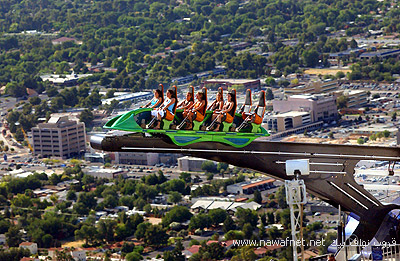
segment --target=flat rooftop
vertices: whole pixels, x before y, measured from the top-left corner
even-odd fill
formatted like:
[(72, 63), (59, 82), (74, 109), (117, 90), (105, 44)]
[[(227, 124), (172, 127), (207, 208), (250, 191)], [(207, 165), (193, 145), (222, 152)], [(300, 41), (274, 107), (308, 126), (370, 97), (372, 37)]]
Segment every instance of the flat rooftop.
[(381, 132), (387, 130), (392, 133), (396, 133), (398, 130), (398, 128), (393, 126), (389, 126), (380, 124), (374, 124), (372, 125), (363, 127), (357, 128), (359, 129), (354, 129), (354, 132), (359, 133), (370, 133)]
[(225, 83), (227, 82), (233, 84), (242, 84), (251, 83), (257, 81), (261, 81), (258, 79), (210, 79), (203, 81), (206, 83), (210, 82), (219, 83)]
[(294, 117), (308, 115), (311, 113), (309, 112), (294, 111), (291, 111), (287, 112), (274, 115), (269, 116), (271, 117)]

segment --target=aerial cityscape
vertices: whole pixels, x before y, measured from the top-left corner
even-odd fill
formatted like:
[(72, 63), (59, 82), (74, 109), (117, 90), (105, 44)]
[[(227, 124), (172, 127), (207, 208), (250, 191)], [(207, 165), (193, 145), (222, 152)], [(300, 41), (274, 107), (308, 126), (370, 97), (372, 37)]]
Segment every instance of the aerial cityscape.
[(392, 0), (303, 0), (212, 1), (206, 0), (135, 1), (125, 0), (52, 0), (1, 0), (0, 8), (0, 261), (39, 260), (114, 260), (192, 261), (225, 260), (244, 261), (263, 260), (400, 260), (400, 165), (396, 164), (400, 159), (400, 2)]

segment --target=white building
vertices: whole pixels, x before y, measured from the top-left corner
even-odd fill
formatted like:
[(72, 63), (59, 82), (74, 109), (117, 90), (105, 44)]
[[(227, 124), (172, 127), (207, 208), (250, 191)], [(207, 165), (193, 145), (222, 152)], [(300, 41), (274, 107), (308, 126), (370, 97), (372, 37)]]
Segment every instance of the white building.
[(28, 249), (29, 250), (31, 254), (36, 254), (38, 250), (38, 248), (37, 243), (29, 242), (23, 242), (19, 244), (19, 247), (24, 249)]
[(214, 200), (198, 200), (190, 207), (193, 211), (202, 209), (204, 210), (219, 209), (217, 208), (223, 209), (227, 211), (236, 212), (238, 208), (248, 209), (255, 210), (260, 209), (261, 205), (255, 202), (248, 202), (250, 203), (242, 202), (224, 201)]
[(77, 261), (86, 261), (86, 250), (81, 249), (77, 248), (79, 249), (76, 249), (72, 251), (71, 250), (71, 254), (72, 258), (73, 258)]
[(0, 234), (0, 245), (5, 245), (6, 243), (6, 239), (5, 234)]
[(54, 84), (63, 85), (72, 85), (77, 83), (78, 79), (88, 77), (93, 75), (91, 74), (75, 74), (73, 71), (71, 74), (67, 75), (59, 75), (55, 74), (47, 75), (40, 76), (43, 81), (48, 81)]
[(123, 164), (144, 165), (151, 165), (151, 166), (155, 165), (159, 163), (159, 157), (158, 153), (148, 153), (128, 152), (116, 152), (115, 155), (115, 163), (118, 164)]
[(85, 174), (87, 174), (94, 177), (99, 178), (113, 179), (119, 177), (117, 176), (122, 175), (126, 173), (121, 169), (102, 168), (96, 167), (97, 166), (93, 166), (86, 169), (85, 170)]
[(180, 171), (202, 171), (202, 169), (201, 167), (204, 161), (205, 162), (207, 160), (193, 157), (186, 156), (178, 159), (178, 166)]
[(124, 94), (114, 97), (102, 100), (102, 105), (112, 104), (110, 103), (114, 100), (115, 100), (119, 102), (128, 101), (137, 102), (139, 101), (152, 99), (153, 95), (153, 93), (151, 92), (139, 92), (135, 93), (130, 93)]
[(70, 254), (75, 261), (86, 261), (86, 250), (79, 248), (75, 249), (61, 248), (52, 248), (48, 250), (48, 256), (53, 260), (57, 260), (57, 254), (63, 251), (68, 254)]
[(62, 117), (52, 116), (47, 123), (39, 123), (37, 127), (32, 127), (32, 133), (34, 153), (36, 155), (41, 155), (44, 157), (49, 157), (53, 156), (57, 157), (66, 158), (83, 153), (86, 149), (86, 145), (85, 124), (82, 122), (78, 122), (70, 120), (66, 117)]

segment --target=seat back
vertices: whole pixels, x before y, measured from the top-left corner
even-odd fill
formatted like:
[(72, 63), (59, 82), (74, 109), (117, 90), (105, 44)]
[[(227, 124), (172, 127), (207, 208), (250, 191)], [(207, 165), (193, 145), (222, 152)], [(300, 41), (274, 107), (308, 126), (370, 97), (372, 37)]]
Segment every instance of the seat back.
[[(210, 106), (208, 109), (209, 110), (214, 110), (217, 102), (217, 96), (216, 96), (215, 100)], [(219, 87), (217, 91), (217, 95), (219, 94), (220, 94), (222, 98), (222, 103), (223, 101), (223, 91), (222, 87)]]
[(174, 85), (173, 84), (172, 89), (174, 91), (175, 105), (174, 103), (173, 113), (175, 114), (178, 102), (177, 93), (177, 87), (178, 86)]
[(230, 116), (233, 116), (234, 118), (237, 107), (237, 102), (236, 91), (237, 90), (233, 89), (229, 92), (233, 94), (233, 99), (234, 105), (231, 111), (233, 113), (229, 113), (232, 115)]
[(207, 88), (205, 86), (204, 88), (203, 86), (202, 91), (204, 95), (205, 105), (201, 113), (203, 115), (205, 115), (208, 104), (207, 92)]
[(161, 97), (161, 101), (160, 106), (164, 101), (164, 88), (163, 84), (159, 84), (158, 90), (160, 90), (162, 94)]
[(193, 86), (189, 86), (189, 88), (188, 92), (191, 93), (191, 97), (192, 97), (191, 101), (194, 102), (194, 87)]
[(255, 113), (262, 118), (264, 117), (265, 112), (266, 108), (265, 91), (261, 91), (260, 94), (259, 101), (257, 106), (255, 110)]
[(240, 110), (241, 113), (249, 113), (251, 111), (252, 103), (251, 91), (252, 90), (248, 89), (246, 91), (245, 103), (242, 106)]

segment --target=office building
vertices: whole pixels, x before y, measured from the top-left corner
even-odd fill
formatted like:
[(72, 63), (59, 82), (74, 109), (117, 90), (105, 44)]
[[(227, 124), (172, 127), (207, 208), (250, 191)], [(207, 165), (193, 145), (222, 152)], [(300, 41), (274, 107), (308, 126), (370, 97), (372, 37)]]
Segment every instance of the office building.
[(291, 112), (281, 113), (283, 114), (270, 115), (265, 117), (264, 122), (266, 121), (268, 130), (273, 130), (279, 132), (285, 131), (291, 129), (306, 125), (308, 125), (312, 123), (311, 119), (311, 115), (310, 112), (292, 111)]
[(151, 165), (151, 166), (155, 165), (159, 163), (159, 158), (158, 153), (154, 153), (124, 152), (116, 152), (115, 155), (115, 163), (117, 164), (140, 165)]
[(336, 97), (343, 96), (349, 97), (348, 98), (347, 107), (350, 108), (358, 108), (365, 107), (368, 103), (368, 95), (366, 91), (362, 90), (346, 90), (344, 91), (336, 91), (335, 94)]
[(326, 80), (311, 82), (303, 84), (298, 84), (298, 85), (285, 88), (284, 91), (286, 95), (293, 95), (310, 94), (331, 93), (339, 89), (338, 81), (336, 80), (326, 79), (328, 80)]
[(115, 156), (114, 161), (117, 164), (140, 165), (144, 165), (153, 166), (157, 164), (174, 165), (177, 163), (177, 159), (178, 155), (177, 154), (163, 153), (151, 153), (131, 152), (115, 152), (114, 155)]
[(315, 95), (306, 94), (302, 95), (294, 95), (290, 96), (285, 100), (273, 100), (273, 111), (276, 112), (283, 113), (291, 111), (303, 111), (311, 113), (311, 121), (314, 122), (320, 121), (329, 122), (337, 119), (337, 113), (336, 96), (332, 95)]
[(201, 87), (206, 86), (207, 88), (210, 84), (216, 87), (222, 87), (223, 89), (227, 89), (235, 85), (243, 86), (244, 89), (260, 89), (260, 80), (258, 79), (254, 80), (248, 79), (208, 79), (210, 80), (205, 80), (201, 85)]
[(178, 167), (180, 171), (202, 171), (202, 164), (207, 160), (198, 158), (186, 156), (178, 159)]
[(67, 158), (80, 155), (85, 152), (86, 148), (85, 137), (85, 127), (84, 123), (70, 120), (66, 117), (52, 116), (47, 123), (41, 123), (36, 127), (32, 127), (32, 134), (34, 155), (40, 155), (44, 157), (54, 157)]

